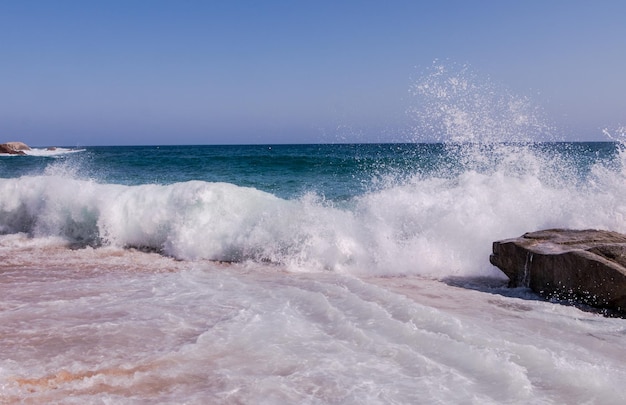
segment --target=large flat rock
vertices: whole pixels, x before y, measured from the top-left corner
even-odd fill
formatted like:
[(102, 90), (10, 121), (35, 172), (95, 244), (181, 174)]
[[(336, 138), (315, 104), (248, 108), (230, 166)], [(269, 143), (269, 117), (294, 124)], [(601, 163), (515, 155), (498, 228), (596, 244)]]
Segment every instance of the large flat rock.
[(551, 229), (525, 234), (517, 238), (493, 242), (493, 253), (490, 257), (490, 262), (504, 272), (510, 278), (510, 287), (528, 287), (544, 297), (575, 301), (596, 307), (610, 309), (626, 315), (626, 235), (608, 231), (596, 230), (580, 230)]

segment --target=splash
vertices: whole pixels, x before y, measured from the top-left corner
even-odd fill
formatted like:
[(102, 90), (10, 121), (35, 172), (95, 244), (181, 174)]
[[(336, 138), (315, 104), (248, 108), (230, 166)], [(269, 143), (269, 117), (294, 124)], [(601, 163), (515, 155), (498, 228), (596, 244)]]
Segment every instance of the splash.
[(446, 143), (473, 143), (486, 144), (506, 142), (531, 142), (545, 139), (553, 129), (546, 123), (540, 108), (533, 104), (529, 98), (513, 94), (505, 88), (488, 79), (483, 79), (467, 65), (458, 66), (454, 64), (447, 66), (436, 60), (420, 79), (416, 80), (410, 88), (410, 94), (416, 98), (416, 107), (410, 109), (409, 113), (415, 118), (416, 124), (413, 129), (418, 141), (430, 140)]
[(619, 152), (622, 157), (622, 163), (626, 163), (626, 126), (620, 126), (622, 125), (612, 128), (603, 128), (602, 131), (603, 135), (612, 141), (617, 145)]
[(614, 128), (603, 128), (602, 132), (607, 138), (619, 143), (622, 144), (626, 143), (626, 126), (621, 126), (621, 125)]
[(539, 106), (533, 103), (530, 97), (515, 94), (505, 87), (475, 72), (469, 65), (444, 64), (436, 60), (410, 87), (410, 93), (415, 99), (415, 106), (408, 111), (415, 123), (412, 130), (415, 142), (434, 142), (442, 144), (447, 157), (437, 169), (437, 175), (444, 177), (457, 177), (469, 171), (484, 173), (499, 173), (517, 177), (530, 175), (551, 183), (569, 181), (578, 178), (576, 164), (563, 153), (556, 154), (553, 150), (541, 150), (540, 142), (555, 140), (555, 130)]

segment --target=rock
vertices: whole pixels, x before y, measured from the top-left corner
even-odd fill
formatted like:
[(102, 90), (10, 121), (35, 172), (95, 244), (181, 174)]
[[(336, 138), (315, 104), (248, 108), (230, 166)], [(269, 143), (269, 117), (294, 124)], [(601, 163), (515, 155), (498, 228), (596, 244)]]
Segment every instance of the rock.
[(3, 145), (9, 146), (8, 147), (18, 151), (21, 150), (30, 150), (31, 148), (27, 145), (21, 142), (8, 142)]
[(608, 231), (594, 230), (577, 230), (551, 229), (525, 234), (521, 237), (494, 242), (490, 262), (504, 272), (510, 278), (510, 287), (528, 287), (537, 293), (548, 298), (571, 300), (595, 307), (612, 310), (622, 315), (626, 315), (626, 235)]
[(24, 151), (26, 150), (30, 150), (31, 148), (27, 145), (21, 142), (6, 142), (8, 143), (0, 144), (0, 153), (10, 154), (14, 154), (25, 155)]
[(21, 155), (25, 155), (24, 151), (17, 151), (13, 149), (8, 147), (4, 144), (0, 144), (0, 154), (8, 154)]

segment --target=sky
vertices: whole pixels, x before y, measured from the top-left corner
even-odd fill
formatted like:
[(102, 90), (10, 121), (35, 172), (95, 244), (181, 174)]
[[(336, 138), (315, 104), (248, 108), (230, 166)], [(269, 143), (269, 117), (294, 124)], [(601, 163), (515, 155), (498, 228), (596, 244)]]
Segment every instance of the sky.
[(451, 66), (469, 66), (475, 75), (534, 103), (551, 126), (554, 137), (565, 140), (607, 140), (601, 130), (626, 126), (626, 0), (381, 1), (308, 1), (92, 0), (0, 0), (0, 142), (16, 140), (39, 146), (302, 143), (351, 142), (397, 142), (423, 139), (414, 132), (415, 112), (425, 104), (410, 91), (435, 62)]

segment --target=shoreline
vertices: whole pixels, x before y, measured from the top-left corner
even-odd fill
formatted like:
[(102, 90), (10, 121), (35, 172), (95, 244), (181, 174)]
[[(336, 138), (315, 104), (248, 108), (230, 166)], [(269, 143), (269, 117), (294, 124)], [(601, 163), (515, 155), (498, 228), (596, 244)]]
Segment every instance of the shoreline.
[[(21, 241), (4, 237), (0, 244), (0, 291), (5, 299), (0, 315), (0, 333), (4, 340), (0, 378), (6, 398), (40, 403), (59, 401), (69, 397), (90, 401), (114, 400), (121, 401), (197, 402), (209, 400), (216, 403), (246, 402), (273, 392), (277, 401), (341, 402), (356, 403), (358, 398), (375, 398), (378, 387), (388, 386), (387, 374), (391, 372), (400, 402), (446, 398), (453, 401), (478, 395), (487, 402), (501, 402), (507, 398), (530, 399), (567, 403), (580, 398), (589, 401), (602, 395), (611, 400), (625, 399), (612, 384), (626, 375), (626, 365), (620, 358), (626, 325), (622, 319), (611, 319), (525, 296), (528, 291), (516, 290), (517, 296), (506, 296), (500, 283), (474, 280), (481, 289), (415, 276), (360, 277), (330, 272), (289, 272), (279, 266), (250, 263), (229, 264), (206, 261), (179, 261), (155, 253), (113, 248), (68, 249), (51, 241)], [(580, 383), (594, 371), (603, 375), (604, 385)], [(381, 379), (360, 393), (354, 393), (354, 385), (369, 378)], [(431, 384), (456, 386), (455, 393), (429, 392)], [(449, 371), (464, 377), (451, 384)], [(523, 381), (530, 381), (532, 397), (523, 388)], [(561, 369), (561, 363), (578, 367)], [(388, 371), (371, 374), (375, 369)]]

